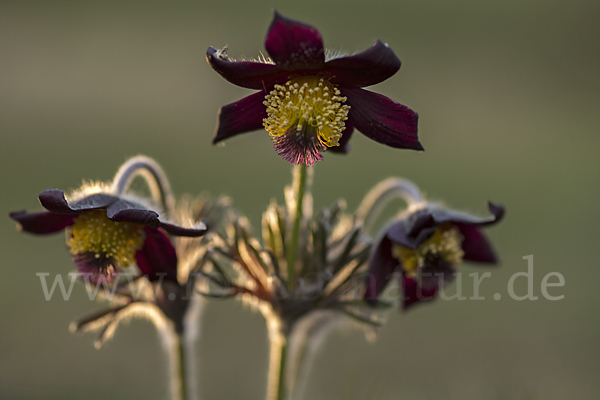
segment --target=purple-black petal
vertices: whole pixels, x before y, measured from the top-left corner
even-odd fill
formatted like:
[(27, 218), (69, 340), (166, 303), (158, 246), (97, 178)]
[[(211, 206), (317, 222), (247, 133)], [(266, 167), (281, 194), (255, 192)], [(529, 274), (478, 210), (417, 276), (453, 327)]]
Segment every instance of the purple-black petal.
[(192, 228), (185, 228), (180, 226), (165, 222), (161, 222), (161, 228), (168, 232), (170, 234), (178, 236), (191, 237), (199, 237), (204, 235), (208, 229), (204, 220)]
[(488, 201), (488, 208), (493, 216), (489, 217), (478, 217), (463, 212), (442, 208), (427, 208), (418, 210), (393, 224), (388, 230), (387, 235), (392, 241), (406, 247), (415, 249), (433, 234), (439, 226), (449, 223), (457, 227), (463, 237), (462, 248), (465, 260), (477, 262), (490, 263), (497, 262), (496, 256), (490, 243), (482, 232), (480, 228), (499, 222), (503, 217), (505, 209), (501, 206)]
[(271, 87), (277, 83), (282, 83), (287, 81), (289, 76), (289, 72), (281, 70), (279, 67), (273, 64), (251, 61), (230, 61), (219, 56), (219, 50), (209, 47), (206, 54), (207, 61), (212, 68), (226, 80), (238, 86), (246, 88), (258, 90)]
[(62, 214), (77, 214), (89, 210), (105, 208), (119, 199), (115, 196), (101, 193), (97, 193), (78, 200), (71, 203), (67, 202), (63, 191), (54, 189), (49, 190), (44, 190), (39, 196), (39, 200), (42, 206), (53, 213)]
[(149, 226), (150, 227), (155, 229), (160, 227), (161, 223), (159, 220), (159, 215), (155, 211), (144, 209), (140, 206), (124, 200), (119, 200), (106, 208), (107, 217), (114, 222), (126, 222)]
[(380, 241), (372, 254), (369, 264), (368, 276), (364, 298), (370, 305), (376, 305), (378, 297), (391, 279), (399, 263), (392, 255), (392, 243), (385, 235)]
[(324, 64), (324, 51), (322, 38), (317, 29), (309, 25), (283, 17), (279, 13), (275, 12), (273, 20), (271, 24), (265, 40), (265, 48), (277, 66), (286, 71), (311, 70), (321, 69)]
[(246, 97), (238, 101), (221, 107), (218, 113), (216, 131), (212, 141), (214, 144), (239, 134), (263, 128), (263, 119), (267, 118), (266, 106), (263, 103), (266, 93), (261, 91)]
[(342, 137), (338, 140), (339, 146), (328, 147), (327, 151), (339, 154), (346, 154), (350, 151), (350, 147), (349, 143), (348, 143), (352, 135), (354, 128), (351, 124), (346, 121), (345, 125), (345, 129), (342, 133)]
[(493, 250), (489, 242), (486, 237), (477, 226), (459, 223), (453, 224), (458, 228), (464, 239), (462, 243), (462, 249), (464, 253), (463, 259), (469, 261), (485, 263), (496, 263), (497, 259)]
[(177, 257), (176, 252), (168, 237), (160, 230), (151, 228), (146, 225), (145, 230), (146, 236), (143, 247), (135, 255), (138, 266), (142, 273), (147, 276), (150, 281), (158, 281), (162, 278), (170, 281), (177, 282)]
[(438, 290), (438, 286), (433, 286), (428, 288), (424, 288), (420, 286), (417, 280), (403, 275), (401, 284), (402, 284), (404, 299), (403, 297), (402, 309), (406, 310), (413, 305), (421, 301), (425, 301), (432, 300), (435, 296)]
[(404, 294), (403, 305), (404, 311), (410, 306), (420, 301), (426, 301), (434, 298), (438, 291), (454, 280), (455, 273), (453, 265), (442, 260), (432, 260), (432, 262), (419, 267), (416, 278), (410, 277), (404, 273), (402, 277), (402, 285)]
[(99, 209), (107, 207), (115, 202), (119, 200), (119, 197), (111, 194), (101, 193), (96, 193), (77, 200), (69, 202), (69, 206), (72, 210), (80, 212), (90, 210)]
[(421, 243), (433, 235), (437, 227), (428, 209), (421, 209), (397, 221), (388, 228), (387, 237), (391, 239), (394, 242), (410, 249), (417, 249)]
[(45, 190), (41, 192), (38, 198), (42, 206), (48, 210), (54, 213), (63, 214), (75, 214), (76, 212), (71, 209), (66, 199), (63, 191), (55, 189)]
[(400, 68), (401, 62), (388, 45), (378, 40), (373, 46), (362, 52), (352, 55), (333, 59), (326, 62), (323, 73), (330, 78), (331, 82), (343, 86), (356, 86), (361, 87), (373, 85), (381, 82), (393, 76)]
[(464, 239), (462, 245), (465, 260), (486, 263), (496, 263), (497, 259), (491, 245), (484, 234), (481, 232), (480, 228), (498, 223), (503, 218), (505, 211), (503, 206), (488, 201), (488, 208), (492, 216), (483, 218), (474, 216), (461, 212), (444, 209), (435, 209), (432, 214), (438, 226), (447, 222), (451, 223), (459, 229)]
[(10, 217), (18, 223), (19, 229), (35, 234), (46, 234), (58, 232), (73, 224), (73, 220), (77, 216), (73, 214), (57, 214), (49, 211), (45, 211), (32, 213), (28, 213), (24, 211), (16, 211), (9, 214)]
[(440, 225), (447, 222), (456, 223), (460, 223), (479, 226), (488, 226), (500, 222), (504, 215), (505, 211), (503, 206), (488, 201), (488, 209), (492, 215), (491, 217), (480, 217), (471, 215), (464, 212), (457, 211), (444, 208), (436, 208), (431, 210), (430, 212), (437, 225)]
[(409, 108), (390, 99), (385, 96), (359, 88), (340, 87), (341, 94), (347, 97), (346, 104), (351, 107), (348, 114), (348, 120), (355, 128), (368, 137), (380, 143), (396, 148), (404, 148), (418, 150), (424, 150), (418, 139), (417, 132), (418, 114)]

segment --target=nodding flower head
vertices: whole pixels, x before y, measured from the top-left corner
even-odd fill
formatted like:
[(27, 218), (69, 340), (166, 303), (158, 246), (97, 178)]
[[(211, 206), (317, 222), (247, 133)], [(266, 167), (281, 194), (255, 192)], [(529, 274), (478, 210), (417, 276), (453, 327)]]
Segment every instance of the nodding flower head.
[[(197, 237), (203, 235), (208, 229), (203, 222), (188, 228), (169, 223), (156, 211), (162, 207), (151, 200), (123, 193), (126, 186), (123, 181), (130, 181), (137, 170), (123, 171), (140, 160), (149, 161), (144, 157), (137, 157), (123, 166), (112, 184), (87, 184), (69, 196), (60, 190), (45, 190), (39, 196), (39, 201), (46, 211), (30, 213), (23, 211), (11, 212), (10, 216), (24, 231), (35, 234), (48, 234), (62, 231), (66, 231), (66, 244), (79, 271), (89, 276), (93, 282), (103, 279), (112, 280), (121, 269), (137, 264), (141, 271), (151, 280), (165, 279), (177, 282), (177, 260), (174, 248), (168, 235)], [(164, 189), (165, 185), (158, 189)]]
[(265, 46), (270, 58), (257, 61), (235, 61), (227, 55), (227, 47), (220, 50), (210, 47), (207, 51), (207, 61), (214, 70), (232, 84), (261, 91), (221, 108), (218, 115), (218, 125), (212, 143), (219, 142), (230, 137), (264, 127), (272, 138), (277, 153), (291, 163), (311, 165), (323, 159), (321, 153), (326, 150), (342, 153), (348, 152), (348, 141), (355, 128), (370, 138), (391, 147), (423, 150), (417, 138), (417, 114), (409, 108), (379, 94), (362, 89), (386, 80), (399, 70), (401, 63), (389, 46), (379, 41), (365, 51), (353, 55), (329, 57), (323, 46), (321, 35), (315, 27), (283, 17), (276, 11), (265, 40)]
[(491, 202), (487, 204), (492, 217), (482, 218), (445, 208), (433, 203), (422, 202), (412, 203), (408, 210), (386, 228), (374, 247), (369, 263), (369, 279), (365, 296), (367, 302), (376, 303), (377, 299), (395, 274), (399, 274), (404, 295), (402, 305), (404, 309), (420, 301), (431, 300), (442, 287), (453, 279), (454, 267), (464, 261), (468, 261), (491, 264), (496, 263), (497, 259), (491, 246), (481, 229), (499, 222), (504, 214), (504, 208)]
[(451, 210), (436, 203), (426, 201), (423, 194), (415, 184), (402, 178), (388, 178), (377, 185), (366, 195), (356, 214), (357, 221), (361, 221), (367, 231), (380, 214), (382, 209), (394, 199), (401, 198), (407, 203), (407, 208), (403, 211), (382, 231), (373, 245), (370, 257), (364, 297), (368, 304), (375, 306), (379, 304), (381, 295), (394, 276), (400, 275), (403, 292), (402, 306), (405, 309), (419, 301), (432, 299), (443, 285), (453, 279), (454, 267), (464, 260), (485, 263), (496, 263), (496, 257), (488, 241), (481, 231), (483, 227), (499, 222), (504, 214), (504, 207), (488, 202), (488, 207), (492, 217), (482, 218), (462, 212)]
[[(176, 332), (181, 333), (186, 325), (193, 333), (204, 304), (196, 289), (199, 275), (197, 269), (212, 245), (212, 238), (232, 216), (229, 199), (222, 196), (215, 198), (203, 194), (197, 197), (184, 196), (178, 200), (175, 209), (175, 220), (184, 222), (205, 221), (212, 230), (202, 237), (188, 236), (179, 236), (174, 238), (172, 246), (159, 242), (159, 236), (154, 237), (153, 242), (147, 242), (148, 253), (145, 262), (156, 270), (159, 261), (170, 267), (162, 276), (156, 273), (145, 274), (148, 279), (117, 280), (113, 282), (116, 288), (102, 285), (101, 291), (110, 302), (109, 307), (101, 312), (82, 318), (72, 323), (70, 328), (74, 332), (97, 330), (99, 335), (95, 342), (97, 348), (110, 339), (121, 321), (140, 316), (149, 319), (160, 329), (166, 322), (171, 321)], [(175, 269), (178, 275), (176, 282), (172, 273)], [(138, 265), (141, 259), (138, 254)]]

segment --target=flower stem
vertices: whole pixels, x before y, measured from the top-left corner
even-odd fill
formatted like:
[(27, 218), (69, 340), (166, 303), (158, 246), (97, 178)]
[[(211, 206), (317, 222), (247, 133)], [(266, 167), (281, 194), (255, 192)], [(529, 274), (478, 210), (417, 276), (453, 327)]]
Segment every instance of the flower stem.
[(171, 349), (171, 392), (172, 400), (188, 400), (188, 384), (186, 362), (186, 354), (183, 334), (174, 333), (172, 336), (173, 341)]
[(405, 200), (409, 208), (424, 202), (424, 198), (421, 192), (416, 185), (406, 179), (398, 178), (388, 178), (378, 184), (368, 192), (362, 201), (356, 212), (357, 220), (362, 221), (364, 229), (368, 231), (385, 206), (391, 201), (397, 198)]
[(113, 191), (120, 195), (126, 192), (136, 176), (142, 176), (145, 180), (155, 201), (163, 206), (168, 215), (172, 215), (174, 206), (174, 201), (169, 182), (163, 170), (159, 164), (151, 158), (144, 156), (137, 156), (128, 160), (120, 167), (113, 180)]
[(270, 335), (270, 355), (269, 370), (267, 390), (267, 400), (283, 400), (287, 398), (285, 376), (286, 378), (286, 365), (288, 345), (288, 339), (286, 335), (280, 332)]
[(287, 262), (287, 280), (288, 288), (292, 288), (295, 278), (295, 264), (297, 255), (298, 243), (300, 231), (300, 227), (303, 215), (303, 210), (304, 196), (306, 188), (307, 174), (307, 168), (305, 164), (301, 164), (294, 167), (294, 177), (293, 181), (294, 188), (293, 192), (296, 198), (295, 207), (296, 205), (295, 212), (293, 221), (291, 242), (289, 242)]

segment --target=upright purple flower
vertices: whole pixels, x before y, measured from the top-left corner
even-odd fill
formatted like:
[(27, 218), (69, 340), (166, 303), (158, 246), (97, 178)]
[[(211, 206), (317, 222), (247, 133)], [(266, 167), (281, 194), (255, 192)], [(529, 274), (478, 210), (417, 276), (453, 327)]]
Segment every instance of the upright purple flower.
[(374, 249), (369, 264), (369, 280), (364, 298), (373, 304), (397, 271), (400, 273), (403, 292), (403, 309), (423, 300), (431, 300), (442, 287), (453, 279), (455, 265), (460, 264), (463, 260), (491, 264), (496, 263), (497, 259), (491, 246), (480, 228), (499, 222), (504, 214), (504, 207), (488, 202), (488, 208), (492, 216), (488, 218), (480, 218), (464, 213), (443, 208), (431, 203), (426, 203), (416, 207), (388, 227)]
[(258, 61), (233, 61), (226, 53), (226, 48), (219, 50), (209, 47), (207, 51), (207, 60), (213, 69), (230, 82), (239, 86), (260, 91), (233, 103), (224, 106), (219, 110), (217, 127), (213, 144), (233, 136), (264, 127), (273, 139), (275, 150), (290, 163), (312, 165), (323, 158), (321, 153), (328, 148), (335, 152), (346, 153), (349, 149), (347, 143), (355, 128), (373, 140), (396, 148), (423, 149), (417, 138), (417, 113), (407, 107), (379, 94), (362, 89), (386, 80), (399, 70), (401, 62), (387, 44), (379, 41), (365, 51), (350, 56), (328, 57), (324, 49), (321, 35), (314, 27), (286, 18), (276, 12), (265, 40), (265, 47), (271, 58)]

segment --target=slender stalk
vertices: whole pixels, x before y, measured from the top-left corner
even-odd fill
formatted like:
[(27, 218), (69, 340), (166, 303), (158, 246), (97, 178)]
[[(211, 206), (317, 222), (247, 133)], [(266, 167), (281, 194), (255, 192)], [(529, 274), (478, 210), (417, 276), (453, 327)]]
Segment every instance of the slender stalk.
[(406, 179), (398, 178), (388, 178), (378, 184), (367, 193), (357, 210), (356, 215), (358, 220), (363, 222), (364, 229), (368, 231), (371, 225), (380, 214), (384, 207), (391, 201), (397, 198), (404, 199), (409, 208), (424, 201), (423, 195), (416, 185)]
[(303, 206), (307, 177), (307, 168), (305, 164), (301, 164), (294, 167), (294, 193), (296, 197), (296, 207), (293, 222), (291, 239), (288, 246), (287, 269), (288, 288), (292, 288), (295, 278), (295, 264), (297, 255), (300, 227), (303, 215)]
[[(299, 389), (301, 390), (304, 382), (302, 378), (305, 378), (307, 364), (306, 362), (309, 357), (309, 334), (306, 332), (300, 332), (296, 329), (295, 333), (290, 334), (289, 340), (288, 357), (287, 363), (289, 364), (289, 369), (288, 390), (290, 394), (290, 398), (295, 399), (298, 395)], [(296, 386), (302, 386), (299, 388)]]
[(170, 350), (172, 359), (171, 362), (171, 392), (172, 400), (188, 400), (188, 387), (186, 361), (186, 354), (183, 334), (174, 333), (172, 336), (173, 342)]
[(122, 194), (126, 192), (136, 176), (142, 176), (145, 180), (155, 201), (163, 206), (168, 215), (172, 215), (174, 208), (174, 199), (171, 190), (170, 185), (165, 173), (157, 162), (150, 158), (145, 156), (137, 156), (128, 160), (120, 167), (113, 180), (113, 191), (117, 194)]
[(199, 320), (201, 316), (204, 303), (199, 296), (193, 296), (190, 300), (186, 313), (180, 316), (182, 320), (175, 318), (166, 327), (167, 335), (167, 350), (169, 354), (170, 361), (171, 389), (171, 400), (188, 400), (197, 399), (198, 395), (195, 378), (196, 372), (196, 368), (194, 356), (194, 343), (197, 341)]
[(318, 351), (322, 346), (326, 337), (330, 331), (342, 323), (347, 319), (340, 312), (329, 309), (330, 310), (313, 310), (294, 323), (288, 337), (287, 373), (286, 388), (289, 394), (289, 398), (293, 400), (304, 398), (303, 394), (307, 386), (307, 379)]
[(288, 398), (286, 383), (286, 364), (288, 348), (288, 337), (283, 332), (278, 331), (270, 333), (270, 357), (267, 390), (267, 400), (283, 400)]

